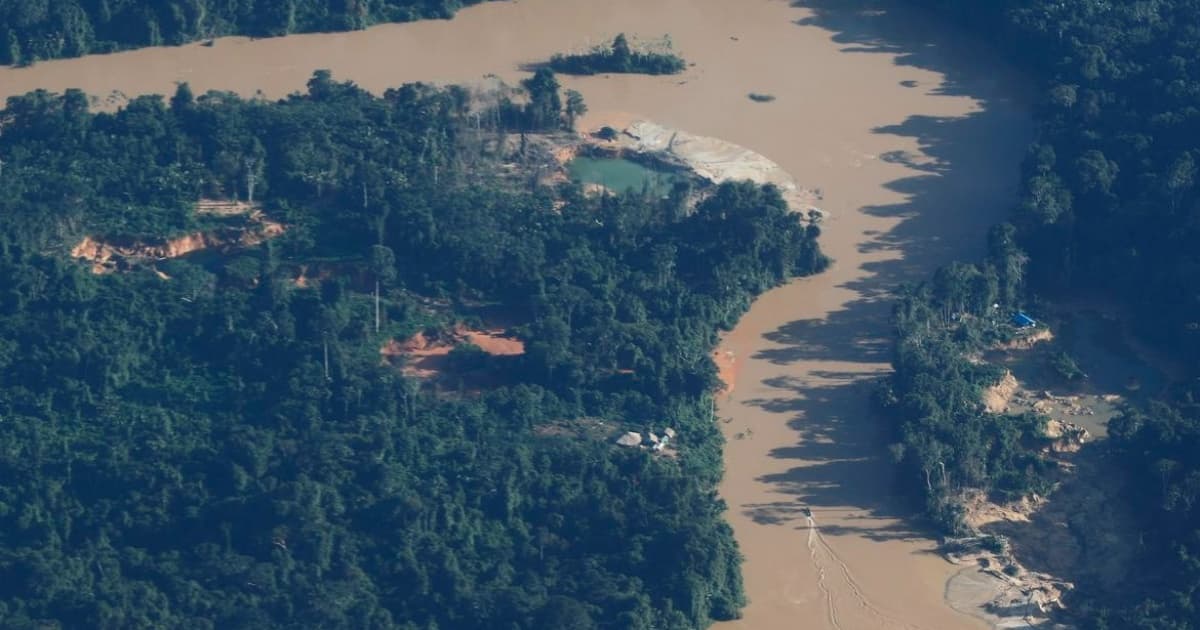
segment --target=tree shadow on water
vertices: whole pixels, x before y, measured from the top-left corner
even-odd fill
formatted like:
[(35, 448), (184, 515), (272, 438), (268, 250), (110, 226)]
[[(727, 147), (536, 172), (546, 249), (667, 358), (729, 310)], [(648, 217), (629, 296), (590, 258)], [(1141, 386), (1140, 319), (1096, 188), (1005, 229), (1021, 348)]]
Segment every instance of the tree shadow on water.
[(932, 12), (911, 6), (903, 6), (893, 0), (794, 0), (791, 6), (809, 10), (813, 14), (794, 21), (799, 26), (814, 26), (833, 33), (833, 41), (842, 45), (841, 51), (846, 53), (893, 54), (896, 65), (937, 71), (945, 77), (937, 86), (927, 86), (910, 78), (899, 82), (907, 88), (931, 87), (931, 94), (976, 96), (978, 92), (993, 88), (998, 78), (990, 72), (979, 72), (980, 65), (990, 69), (1000, 67), (1007, 73), (985, 47), (981, 47), (978, 38), (962, 33)]
[[(811, 509), (823, 535), (860, 535), (876, 541), (918, 538), (921, 532), (911, 518), (914, 506), (898, 498), (902, 484), (885, 450), (892, 433), (885, 420), (875, 417), (870, 403), (874, 380), (889, 369), (892, 328), (889, 321), (894, 293), (903, 284), (925, 280), (938, 266), (960, 259), (975, 260), (982, 254), (987, 227), (1001, 220), (1014, 201), (1021, 157), (1033, 133), (1021, 86), (1009, 89), (989, 70), (998, 65), (925, 14), (865, 0), (808, 0), (793, 4), (812, 12), (796, 24), (827, 30), (851, 54), (893, 54), (896, 64), (939, 73), (943, 78), (937, 86), (919, 85), (935, 96), (970, 97), (972, 104), (962, 116), (914, 114), (870, 131), (919, 148), (884, 152), (879, 159), (906, 169), (904, 175), (885, 185), (904, 199), (898, 203), (860, 208), (859, 213), (890, 220), (887, 228), (864, 232), (857, 259), (836, 262), (857, 267), (837, 288), (852, 291), (852, 298), (821, 317), (794, 320), (764, 334), (771, 347), (754, 355), (780, 370), (762, 381), (771, 395), (744, 402), (781, 418), (796, 435), (796, 444), (772, 449), (770, 456), (789, 462), (785, 470), (758, 478), (774, 492), (794, 499), (739, 506), (756, 523), (808, 528), (805, 508)], [(821, 523), (821, 510), (836, 510), (835, 522)]]

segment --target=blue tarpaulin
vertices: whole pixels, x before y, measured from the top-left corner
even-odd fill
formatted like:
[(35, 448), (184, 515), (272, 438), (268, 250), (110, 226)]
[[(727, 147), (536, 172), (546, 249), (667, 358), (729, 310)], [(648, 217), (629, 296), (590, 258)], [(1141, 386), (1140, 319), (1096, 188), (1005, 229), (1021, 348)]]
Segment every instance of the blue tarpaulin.
[(1036, 325), (1036, 321), (1032, 318), (1023, 312), (1017, 312), (1012, 318), (1012, 323), (1017, 326), (1023, 328)]

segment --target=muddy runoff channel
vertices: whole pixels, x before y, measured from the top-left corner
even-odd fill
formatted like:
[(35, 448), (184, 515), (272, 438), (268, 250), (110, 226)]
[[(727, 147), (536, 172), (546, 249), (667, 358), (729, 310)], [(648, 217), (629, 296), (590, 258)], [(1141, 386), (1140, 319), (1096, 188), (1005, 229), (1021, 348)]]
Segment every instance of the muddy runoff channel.
[[(824, 0), (795, 5), (777, 0), (522, 0), (468, 8), (451, 21), (380, 26), (366, 31), (257, 40), (225, 37), (210, 47), (194, 44), (0, 69), (0, 95), (80, 87), (103, 103), (147, 92), (171, 93), (177, 81), (188, 81), (197, 92), (214, 89), (277, 97), (302, 89), (314, 69), (326, 68), (375, 92), (409, 81), (472, 82), (491, 72), (513, 83), (526, 75), (521, 66), (625, 32), (647, 38), (668, 34), (693, 67), (674, 77), (606, 76), (562, 80), (565, 86), (582, 91), (590, 107), (583, 128), (642, 119), (745, 146), (779, 163), (805, 187), (822, 191), (823, 247), (837, 262), (828, 272), (777, 289), (760, 298), (720, 347), (737, 385), (720, 399), (718, 413), (727, 436), (725, 479), (720, 490), (742, 552), (749, 605), (734, 628), (984, 628), (986, 624), (948, 606), (943, 597), (948, 578), (960, 569), (934, 553), (934, 543), (913, 526), (895, 495), (896, 479), (881, 452), (868, 404), (869, 381), (889, 369), (889, 293), (901, 282), (923, 278), (940, 263), (981, 254), (986, 226), (1001, 218), (1014, 195), (1019, 161), (1032, 132), (1021, 83), (994, 59), (928, 16), (908, 9)], [(749, 92), (775, 95), (774, 102), (759, 103), (746, 98)]]

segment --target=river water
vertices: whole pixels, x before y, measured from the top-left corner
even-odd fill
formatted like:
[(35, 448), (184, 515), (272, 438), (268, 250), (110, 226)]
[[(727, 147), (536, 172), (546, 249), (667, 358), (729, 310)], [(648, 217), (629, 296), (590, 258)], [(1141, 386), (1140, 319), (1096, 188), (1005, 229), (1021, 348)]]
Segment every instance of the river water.
[[(257, 40), (225, 37), (210, 47), (193, 45), (41, 63), (26, 69), (0, 68), (0, 96), (78, 86), (103, 101), (112, 94), (171, 93), (177, 81), (188, 81), (196, 92), (217, 89), (277, 97), (302, 89), (314, 69), (326, 68), (375, 92), (409, 81), (468, 82), (492, 73), (513, 82), (525, 75), (520, 66), (624, 33), (650, 38), (667, 34), (693, 67), (676, 77), (604, 76), (562, 80), (583, 93), (591, 111), (580, 123), (584, 128), (638, 117), (745, 146), (779, 163), (805, 187), (821, 189), (827, 218), (821, 246), (837, 261), (830, 271), (763, 295), (722, 344), (736, 365), (737, 386), (718, 406), (727, 433), (726, 476), (720, 490), (745, 559), (745, 581), (751, 602), (738, 628), (976, 628), (984, 625), (944, 604), (945, 580), (958, 569), (931, 552), (932, 543), (900, 517), (892, 469), (880, 456), (868, 405), (869, 379), (889, 369), (888, 293), (900, 283), (922, 278), (941, 262), (981, 254), (986, 226), (1001, 218), (1014, 197), (1019, 161), (1033, 130), (1020, 81), (985, 52), (921, 13), (848, 1), (812, 0), (797, 6), (781, 0), (523, 0), (473, 7), (451, 21), (380, 26), (366, 31)], [(746, 97), (751, 92), (775, 95), (774, 102), (756, 103)]]

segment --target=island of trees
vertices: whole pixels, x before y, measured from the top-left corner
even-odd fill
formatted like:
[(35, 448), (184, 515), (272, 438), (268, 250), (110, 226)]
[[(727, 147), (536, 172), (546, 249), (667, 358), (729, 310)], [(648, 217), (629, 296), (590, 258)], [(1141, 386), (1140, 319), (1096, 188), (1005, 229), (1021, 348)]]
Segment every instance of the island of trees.
[(1043, 84), (1039, 137), (1025, 162), (1023, 191), (1010, 223), (992, 231), (987, 260), (979, 264), (956, 264), (938, 271), (930, 282), (909, 289), (897, 304), (896, 374), (881, 395), (895, 421), (896, 449), (914, 493), (924, 496), (930, 511), (948, 529), (955, 524), (950, 488), (969, 484), (1013, 497), (1042, 488), (1041, 419), (1027, 415), (981, 416), (979, 390), (1000, 378), (999, 369), (966, 360), (972, 352), (1006, 334), (1002, 322), (988, 313), (993, 303), (1008, 313), (1033, 297), (1076, 291), (1099, 292), (1128, 309), (1137, 332), (1191, 372), (1157, 401), (1144, 408), (1129, 408), (1111, 423), (1103, 446), (1117, 463), (1110, 472), (1134, 490), (1121, 499), (1135, 506), (1138, 531), (1131, 534), (1142, 571), (1130, 576), (1123, 593), (1100, 596), (1082, 588), (1072, 609), (1085, 628), (1200, 629), (1200, 482), (1200, 317), (1200, 270), (1197, 169), (1200, 146), (1196, 109), (1200, 85), (1199, 4), (1185, 0), (1144, 3), (1098, 3), (1081, 0), (998, 0), (968, 5), (940, 0), (917, 1), (986, 36)]
[(656, 75), (681, 73), (687, 66), (683, 58), (671, 52), (669, 40), (660, 46), (661, 50), (654, 49), (634, 50), (630, 45), (624, 33), (617, 35), (609, 46), (599, 46), (589, 52), (569, 55), (557, 54), (552, 57), (548, 65), (552, 70), (565, 74), (586, 75), (605, 73), (635, 73)]
[[(664, 200), (638, 194), (585, 196), (576, 184), (542, 185), (522, 166), (524, 138), (568, 125), (553, 74), (545, 71), (525, 83), (526, 95), (479, 98), (462, 88), (408, 84), (378, 97), (317, 71), (304, 92), (273, 102), (216, 92), (196, 96), (183, 84), (171, 98), (140, 96), (115, 113), (92, 113), (85, 94), (35, 92), (10, 99), (0, 122), (0, 445), (0, 619), (5, 627), (120, 628), (695, 628), (738, 616), (743, 603), (738, 552), (714, 489), (721, 472), (721, 438), (710, 407), (717, 374), (709, 357), (718, 329), (733, 324), (756, 294), (789, 278), (823, 268), (815, 226), (805, 225), (772, 187), (727, 183), (700, 196), (683, 184)], [(98, 274), (69, 254), (79, 241), (151, 242), (246, 220), (197, 214), (198, 200), (250, 201), (287, 229), (273, 240), (230, 252), (131, 263), (118, 272)], [(488, 383), (428, 384), (381, 362), (380, 347), (423, 331), (443, 330), (502, 311), (526, 351), (494, 357), (464, 345), (449, 366), (492, 374)], [(675, 429), (674, 456), (613, 444), (613, 431)]]
[(302, 32), (358, 30), (378, 23), (408, 21), (427, 18), (451, 18), (459, 7), (478, 3), (482, 0), (347, 0), (343, 2), (328, 2), (317, 0), (290, 0), (270, 2), (232, 2), (213, 0), (7, 0), (0, 3), (0, 64), (26, 64), (47, 59), (78, 56), (146, 46), (174, 45), (227, 35), (276, 36)]

